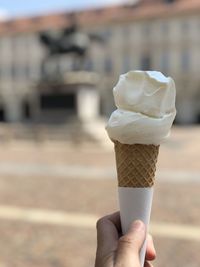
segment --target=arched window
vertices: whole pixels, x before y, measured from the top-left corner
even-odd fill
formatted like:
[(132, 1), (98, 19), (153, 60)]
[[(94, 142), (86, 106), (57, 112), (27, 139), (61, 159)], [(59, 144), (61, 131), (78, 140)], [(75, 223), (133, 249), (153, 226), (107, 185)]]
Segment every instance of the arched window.
[(151, 59), (150, 55), (146, 55), (148, 54), (144, 55), (143, 54), (141, 61), (141, 70), (150, 70), (151, 68)]

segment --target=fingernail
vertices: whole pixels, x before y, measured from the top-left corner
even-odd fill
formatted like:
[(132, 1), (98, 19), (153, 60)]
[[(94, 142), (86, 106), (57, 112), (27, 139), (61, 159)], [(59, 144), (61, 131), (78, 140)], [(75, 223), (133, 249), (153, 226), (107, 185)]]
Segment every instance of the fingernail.
[(145, 227), (144, 223), (142, 221), (138, 220), (137, 220), (133, 222), (133, 229), (136, 231), (144, 231)]

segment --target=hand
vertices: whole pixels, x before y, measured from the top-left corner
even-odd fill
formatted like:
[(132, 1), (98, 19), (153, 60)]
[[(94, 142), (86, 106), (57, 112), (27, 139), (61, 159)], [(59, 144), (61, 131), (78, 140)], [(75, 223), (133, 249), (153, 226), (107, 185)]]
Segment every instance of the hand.
[[(97, 223), (97, 251), (96, 256), (95, 267), (140, 267), (139, 253), (145, 239), (146, 233), (145, 225), (141, 221), (137, 221), (133, 222), (127, 234), (121, 237), (121, 227), (119, 211), (115, 213), (104, 217), (100, 219)], [(151, 267), (153, 266), (147, 261), (151, 261), (155, 259), (156, 255), (155, 249), (153, 243), (152, 237), (148, 234), (147, 241), (147, 247), (144, 267)]]

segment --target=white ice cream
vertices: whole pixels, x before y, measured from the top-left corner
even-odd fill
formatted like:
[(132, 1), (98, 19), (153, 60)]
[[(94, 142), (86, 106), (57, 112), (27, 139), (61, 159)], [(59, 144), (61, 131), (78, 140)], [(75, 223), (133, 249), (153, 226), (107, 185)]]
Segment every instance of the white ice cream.
[(161, 72), (151, 71), (131, 71), (122, 75), (121, 74), (119, 81), (113, 90), (115, 102), (118, 109), (113, 112), (106, 127), (109, 136), (112, 140), (116, 140), (125, 144), (153, 144), (157, 145), (161, 143), (169, 136), (170, 130), (176, 114), (175, 103), (175, 99), (176, 93), (175, 84), (172, 78), (164, 76)]

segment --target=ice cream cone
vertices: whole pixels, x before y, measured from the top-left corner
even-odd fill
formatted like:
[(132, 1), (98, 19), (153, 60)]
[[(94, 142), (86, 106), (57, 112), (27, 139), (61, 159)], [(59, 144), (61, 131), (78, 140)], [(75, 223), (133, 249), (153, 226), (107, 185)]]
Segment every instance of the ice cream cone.
[[(156, 166), (159, 149), (159, 145), (150, 145), (136, 144), (130, 145), (126, 144), (122, 144), (118, 141), (114, 141), (115, 147), (115, 153), (117, 170), (119, 191), (119, 200), (120, 212), (122, 228), (124, 235), (128, 230), (132, 221), (139, 219), (143, 221), (147, 227), (149, 223), (152, 203), (153, 193), (153, 188), (155, 177)], [(144, 263), (145, 254), (146, 250), (146, 240), (140, 252), (140, 257), (141, 267)]]
[(154, 181), (157, 161), (159, 149), (159, 145), (154, 145), (132, 144), (134, 145), (122, 144), (118, 141), (114, 141), (115, 147), (115, 153), (117, 169), (118, 179), (118, 186), (123, 187), (135, 187), (140, 188), (151, 187), (154, 185)]
[[(119, 81), (113, 89), (114, 99), (117, 109), (113, 111), (107, 124), (106, 129), (110, 138), (114, 143), (117, 169), (118, 181), (119, 202), (122, 230), (123, 234), (126, 234), (131, 224), (134, 220), (142, 220), (145, 224), (148, 232), (153, 195), (153, 188), (155, 177), (156, 166), (159, 149), (159, 145), (168, 138), (172, 124), (176, 114), (175, 101), (176, 92), (174, 80), (170, 77), (165, 77), (162, 73), (155, 71), (131, 71), (120, 76)], [(146, 240), (140, 252), (140, 262), (143, 267), (144, 261), (146, 249)]]

